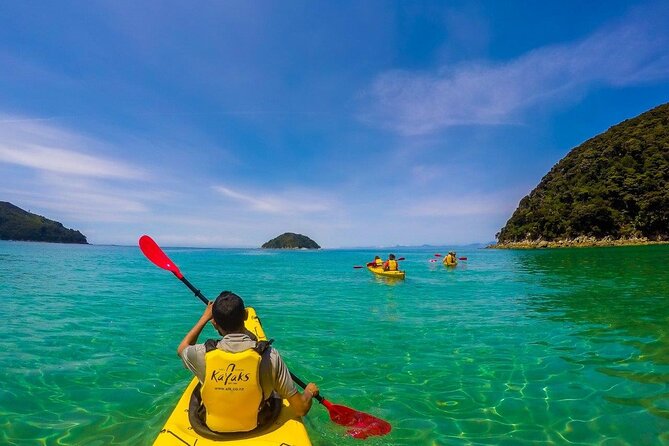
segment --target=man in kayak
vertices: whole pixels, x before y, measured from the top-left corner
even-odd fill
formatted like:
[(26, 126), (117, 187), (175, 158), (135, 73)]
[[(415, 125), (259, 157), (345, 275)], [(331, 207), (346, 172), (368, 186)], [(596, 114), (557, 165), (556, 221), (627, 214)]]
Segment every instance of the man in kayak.
[[(246, 432), (255, 429), (261, 422), (263, 410), (275, 391), (282, 398), (287, 399), (297, 416), (306, 416), (312, 405), (313, 397), (318, 396), (319, 388), (313, 383), (309, 383), (301, 395), (297, 389), (278, 351), (265, 342), (256, 342), (253, 334), (245, 330), (244, 323), (246, 312), (243, 300), (233, 292), (223, 291), (214, 302), (210, 302), (200, 318), (179, 344), (177, 352), (185, 365), (202, 383), (201, 394), (205, 413), (204, 421), (213, 432)], [(223, 338), (217, 341), (210, 340), (203, 344), (196, 344), (199, 335), (209, 321)]]
[(396, 259), (395, 260), (395, 255), (391, 253), (389, 256), (388, 260), (383, 264), (383, 269), (386, 271), (397, 271), (398, 269), (398, 263)]
[(456, 253), (452, 251), (447, 254), (448, 255), (444, 258), (443, 263), (447, 266), (455, 266), (457, 263)]
[(378, 255), (374, 257), (373, 264), (372, 266), (376, 267), (380, 267), (383, 266), (383, 262), (381, 258)]

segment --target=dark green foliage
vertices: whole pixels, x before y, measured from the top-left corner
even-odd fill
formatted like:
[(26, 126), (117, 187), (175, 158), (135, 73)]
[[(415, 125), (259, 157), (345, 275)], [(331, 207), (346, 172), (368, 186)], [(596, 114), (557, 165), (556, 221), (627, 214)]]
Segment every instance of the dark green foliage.
[(8, 202), (0, 202), (0, 240), (35, 241), (63, 243), (70, 243), (87, 244), (87, 240), (85, 236), (78, 231), (66, 228), (60, 223), (26, 211)]
[(269, 241), (262, 245), (262, 248), (277, 249), (293, 249), (297, 248), (320, 249), (320, 246), (308, 237), (300, 234), (290, 233), (287, 232)]
[(664, 104), (637, 117), (623, 122), (573, 149), (567, 156), (557, 163), (530, 194), (522, 199), (518, 207), (505, 226), (497, 235), (498, 242), (512, 242), (541, 239), (549, 241), (586, 236), (598, 238), (608, 237), (615, 238), (644, 237), (655, 240), (669, 240), (669, 104)]

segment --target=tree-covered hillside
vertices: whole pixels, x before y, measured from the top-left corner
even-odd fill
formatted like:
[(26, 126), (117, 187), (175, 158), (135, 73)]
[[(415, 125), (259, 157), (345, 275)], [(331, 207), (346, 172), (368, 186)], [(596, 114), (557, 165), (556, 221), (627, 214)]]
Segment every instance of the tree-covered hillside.
[(664, 104), (634, 118), (622, 122), (570, 151), (568, 155), (556, 164), (531, 193), (522, 199), (516, 211), (497, 235), (498, 241), (502, 243), (526, 240), (545, 240), (572, 239), (582, 236), (601, 238), (647, 238), (653, 240), (669, 240), (669, 104)]
[(26, 211), (8, 202), (0, 202), (0, 240), (33, 241), (64, 243), (88, 244), (85, 236), (78, 231), (66, 228), (60, 223)]
[(301, 234), (296, 234), (287, 232), (269, 241), (262, 245), (262, 248), (271, 249), (297, 249), (301, 248), (312, 249), (320, 249), (320, 246), (310, 238)]

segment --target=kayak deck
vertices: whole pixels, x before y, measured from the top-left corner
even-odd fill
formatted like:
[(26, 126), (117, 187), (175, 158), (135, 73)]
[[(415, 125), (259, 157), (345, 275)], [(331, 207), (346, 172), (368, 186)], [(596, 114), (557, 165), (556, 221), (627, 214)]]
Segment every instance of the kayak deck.
[(281, 445), (302, 446), (312, 446), (300, 417), (295, 416), (287, 401), (283, 400), (283, 406), (278, 419), (266, 430), (253, 436), (232, 438), (224, 440), (212, 440), (201, 437), (191, 428), (188, 418), (188, 406), (192, 392), (199, 382), (195, 377), (189, 384), (163, 428), (159, 433), (153, 445), (158, 446), (183, 446), (236, 445), (245, 446), (258, 445), (277, 446)]
[(380, 276), (401, 279), (405, 279), (405, 271), (386, 271), (381, 267), (367, 266), (367, 269), (375, 274)]
[[(282, 445), (299, 446), (311, 446), (306, 429), (300, 417), (295, 415), (287, 400), (283, 400), (283, 405), (279, 416), (273, 424), (260, 432), (246, 434), (240, 433), (223, 440), (213, 440), (202, 437), (193, 430), (190, 424), (188, 416), (188, 409), (191, 395), (198, 383), (197, 378), (193, 378), (182, 395), (167, 421), (155, 440), (153, 446), (187, 446), (234, 445), (249, 446), (253, 445), (264, 446), (278, 446)], [(267, 340), (260, 321), (253, 308), (247, 306), (247, 319), (245, 323), (246, 328), (257, 336), (259, 340)]]

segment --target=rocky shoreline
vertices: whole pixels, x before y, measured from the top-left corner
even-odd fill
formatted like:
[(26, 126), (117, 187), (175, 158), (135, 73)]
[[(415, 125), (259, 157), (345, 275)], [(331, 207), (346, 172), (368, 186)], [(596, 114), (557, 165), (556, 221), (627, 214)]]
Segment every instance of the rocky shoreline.
[(485, 248), (494, 249), (533, 249), (556, 248), (592, 247), (629, 246), (651, 245), (662, 244), (669, 244), (669, 240), (653, 240), (643, 237), (635, 238), (637, 237), (616, 239), (610, 237), (606, 237), (599, 239), (592, 237), (580, 236), (573, 239), (565, 239), (550, 241), (538, 239), (539, 240), (525, 240), (514, 242), (501, 242), (489, 245)]

